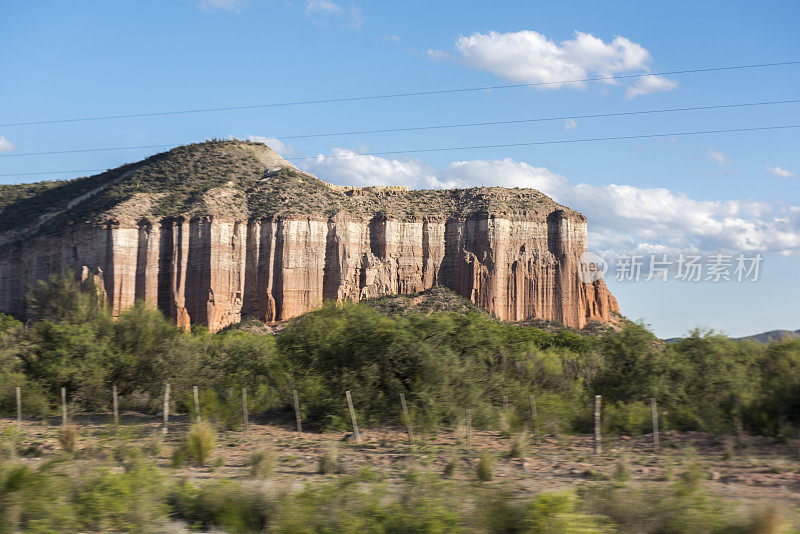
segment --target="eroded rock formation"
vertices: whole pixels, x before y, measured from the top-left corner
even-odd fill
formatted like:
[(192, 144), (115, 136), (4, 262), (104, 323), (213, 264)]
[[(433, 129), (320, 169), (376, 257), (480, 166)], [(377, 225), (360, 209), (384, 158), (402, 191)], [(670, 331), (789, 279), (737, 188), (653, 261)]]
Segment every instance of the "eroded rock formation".
[[(182, 326), (205, 323), (213, 332), (251, 316), (270, 322), (292, 318), (318, 307), (325, 301), (355, 301), (391, 294), (418, 292), (437, 285), (449, 287), (504, 320), (517, 321), (533, 317), (556, 321), (580, 329), (592, 320), (608, 321), (619, 307), (602, 280), (584, 284), (579, 277), (579, 257), (587, 248), (587, 222), (583, 215), (557, 204), (536, 190), (489, 188), (442, 191), (406, 191), (400, 188), (346, 188), (333, 186), (299, 171), (262, 145), (228, 142), (188, 146), (104, 174), (55, 186), (70, 190), (48, 193), (59, 199), (35, 213), (24, 203), (45, 202), (41, 193), (0, 204), (0, 311), (24, 314), (25, 288), (34, 281), (68, 269), (99, 280), (112, 313), (117, 314), (140, 299), (159, 309)], [(180, 193), (147, 181), (153, 175), (184, 185), (191, 180), (191, 191)], [(187, 169), (207, 164), (215, 168), (220, 178), (196, 180)], [(20, 213), (27, 214), (17, 223), (9, 219)]]

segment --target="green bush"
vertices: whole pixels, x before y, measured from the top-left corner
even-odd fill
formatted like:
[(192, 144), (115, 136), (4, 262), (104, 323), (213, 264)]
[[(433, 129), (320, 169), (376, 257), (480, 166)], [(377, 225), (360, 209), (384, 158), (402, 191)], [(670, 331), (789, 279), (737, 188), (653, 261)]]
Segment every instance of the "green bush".
[(85, 470), (58, 464), (47, 464), (35, 470), (23, 465), (5, 463), (0, 466), (0, 531), (7, 532), (29, 531), (36, 532), (150, 532), (165, 521), (167, 511), (163, 480), (153, 466), (144, 466), (118, 474), (104, 468)]
[(58, 434), (58, 440), (61, 447), (65, 452), (70, 453), (74, 451), (76, 446), (78, 433), (77, 428), (73, 425), (65, 425), (60, 428)]
[(494, 475), (494, 460), (489, 453), (483, 453), (479, 458), (476, 464), (476, 479), (480, 482), (486, 482), (491, 480)]
[(275, 469), (277, 462), (277, 458), (274, 450), (270, 448), (263, 448), (256, 451), (250, 456), (248, 463), (250, 467), (251, 476), (255, 478), (267, 478), (271, 477)]
[(214, 429), (210, 424), (203, 423), (192, 425), (185, 439), (185, 446), (188, 456), (198, 465), (204, 465), (216, 446), (216, 433)]
[(318, 463), (318, 468), (317, 472), (321, 474), (334, 474), (344, 471), (339, 459), (338, 445), (334, 442), (329, 442), (324, 448), (322, 453), (319, 458)]
[[(66, 274), (35, 285), (28, 296), (29, 324), (0, 313), (0, 412), (12, 416), (16, 410), (14, 385), (22, 385), (24, 415), (49, 415), (60, 405), (60, 387), (67, 387), (73, 409), (94, 412), (110, 409), (112, 386), (118, 386), (121, 407), (153, 413), (160, 410), (164, 384), (171, 383), (175, 410), (193, 412), (192, 386), (199, 386), (202, 419), (229, 430), (241, 425), (241, 387), (247, 388), (254, 418), (268, 414), (271, 421), (292, 421), (292, 389), (298, 390), (306, 429), (347, 429), (351, 423), (342, 392), (350, 389), (359, 422), (365, 426), (403, 422), (398, 396), (404, 394), (415, 425), (423, 432), (454, 427), (470, 407), (473, 427), (500, 429), (511, 435), (531, 423), (528, 398), (535, 394), (539, 427), (544, 434), (592, 432), (592, 396), (603, 394), (605, 434), (634, 434), (652, 431), (648, 399), (658, 399), (661, 429), (700, 430), (731, 435), (739, 411), (746, 431), (800, 438), (800, 413), (794, 408), (800, 400), (800, 340), (764, 344), (738, 342), (712, 332), (696, 331), (677, 343), (663, 344), (642, 323), (626, 323), (620, 330), (588, 335), (557, 328), (552, 333), (533, 326), (505, 324), (468, 307), (464, 313), (436, 311), (443, 289), (438, 289), (428, 314), (413, 310), (395, 314), (393, 306), (363, 304), (329, 305), (296, 319), (277, 335), (250, 333), (233, 328), (213, 335), (201, 326), (182, 332), (156, 311), (139, 302), (113, 320), (91, 287)], [(501, 418), (502, 395), (508, 395), (511, 404)]]
[(543, 493), (527, 499), (496, 486), (444, 481), (424, 471), (390, 488), (372, 476), (341, 477), (334, 483), (318, 483), (301, 488), (279, 487), (259, 481), (211, 480), (196, 483), (162, 477), (155, 466), (144, 461), (121, 473), (102, 465), (63, 459), (34, 469), (16, 462), (0, 462), (0, 532), (157, 532), (168, 530), (167, 520), (182, 520), (191, 531), (222, 531), (232, 533), (270, 532), (405, 533), (422, 532), (557, 533), (661, 532), (678, 534), (740, 532), (776, 534), (793, 528), (792, 515), (774, 506), (739, 513), (734, 505), (708, 495), (700, 483), (677, 482), (669, 486), (641, 489), (599, 483), (583, 488), (580, 493)]
[(514, 458), (521, 458), (526, 456), (528, 452), (530, 439), (528, 433), (524, 430), (517, 433), (511, 437), (511, 445), (508, 456)]

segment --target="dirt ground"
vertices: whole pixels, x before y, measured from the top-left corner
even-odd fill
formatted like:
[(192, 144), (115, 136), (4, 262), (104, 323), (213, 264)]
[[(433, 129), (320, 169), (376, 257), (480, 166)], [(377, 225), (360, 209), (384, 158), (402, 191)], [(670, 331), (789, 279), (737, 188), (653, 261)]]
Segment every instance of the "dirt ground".
[[(171, 423), (167, 435), (162, 437), (160, 421), (152, 416), (125, 414), (119, 429), (113, 427), (106, 416), (83, 416), (73, 419), (78, 431), (75, 458), (107, 458), (121, 441), (138, 444), (155, 457), (158, 465), (178, 476), (198, 481), (215, 478), (245, 478), (250, 476), (249, 459), (254, 452), (267, 449), (278, 459), (273, 479), (291, 486), (333, 480), (339, 475), (318, 474), (318, 461), (323, 451), (332, 442), (338, 444), (339, 458), (345, 474), (360, 474), (366, 469), (389, 483), (399, 482), (413, 469), (441, 473), (448, 462), (458, 459), (453, 479), (474, 480), (478, 458), (486, 452), (494, 458), (494, 478), (488, 483), (502, 485), (521, 495), (572, 488), (618, 477), (621, 469), (629, 476), (628, 484), (639, 486), (666, 484), (692, 464), (700, 465), (707, 474), (706, 486), (711, 492), (747, 507), (773, 503), (800, 511), (800, 462), (797, 448), (762, 437), (749, 437), (744, 447), (737, 448), (732, 439), (695, 432), (666, 432), (661, 435), (662, 450), (658, 455), (653, 452), (652, 435), (604, 438), (602, 454), (596, 455), (592, 436), (543, 436), (538, 447), (531, 435), (525, 441), (530, 445), (521, 457), (510, 457), (513, 438), (505, 437), (498, 431), (473, 430), (468, 444), (463, 429), (416, 436), (413, 445), (402, 428), (375, 428), (362, 431), (362, 443), (355, 443), (348, 433), (304, 433), (300, 436), (288, 427), (251, 423), (246, 437), (242, 431), (219, 431), (216, 446), (207, 465), (172, 469), (172, 454), (190, 426), (184, 416)], [(35, 466), (60, 453), (58, 421), (45, 422), (25, 420), (21, 424), (19, 450), (30, 450), (21, 460)], [(16, 430), (16, 420), (0, 419), (5, 438)]]

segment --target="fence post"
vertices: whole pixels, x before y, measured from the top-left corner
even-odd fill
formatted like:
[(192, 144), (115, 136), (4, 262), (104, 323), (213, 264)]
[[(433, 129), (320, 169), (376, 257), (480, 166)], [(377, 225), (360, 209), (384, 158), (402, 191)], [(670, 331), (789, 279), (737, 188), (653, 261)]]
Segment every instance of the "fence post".
[(601, 395), (595, 395), (594, 422), (594, 444), (595, 454), (602, 454), (601, 435)]
[(348, 389), (346, 392), (346, 397), (354, 431), (355, 439), (356, 443), (360, 443), (361, 439), (360, 433), (358, 428), (356, 416), (353, 405), (350, 391)]
[(413, 443), (414, 439), (413, 432), (411, 424), (410, 416), (408, 410), (404, 393), (401, 392), (400, 395), (401, 405), (408, 434), (409, 442)]
[(301, 437), (302, 433), (302, 427), (301, 416), (298, 397), (297, 391), (296, 389), (292, 389), (293, 402), (295, 414), (297, 431), (298, 437)]
[(166, 382), (165, 386), (163, 402), (163, 420), (162, 435), (166, 436), (168, 431), (169, 413), (170, 386), (170, 384)]
[(249, 418), (248, 414), (247, 401), (247, 392), (245, 386), (242, 389), (242, 407), (243, 427), (243, 431), (245, 436), (249, 435), (248, 434)]
[(538, 447), (540, 444), (540, 437), (537, 412), (534, 395), (529, 396), (529, 401), (531, 413), (532, 423), (535, 443)]
[(17, 413), (17, 429), (21, 428), (22, 411), (21, 396), (21, 389), (18, 385), (15, 388), (16, 401)]
[(196, 422), (198, 425), (201, 421), (200, 407), (199, 398), (198, 386), (193, 386), (193, 392), (194, 408), (196, 416)]
[(118, 390), (116, 385), (112, 385), (112, 399), (113, 419), (115, 425), (119, 425), (119, 421), (118, 398)]
[(68, 424), (67, 403), (67, 399), (66, 388), (62, 386), (61, 390), (62, 408), (62, 426), (66, 426)]
[(653, 397), (650, 398), (651, 405), (653, 428), (653, 445), (655, 454), (660, 452), (660, 443), (659, 430), (658, 415), (656, 399)]

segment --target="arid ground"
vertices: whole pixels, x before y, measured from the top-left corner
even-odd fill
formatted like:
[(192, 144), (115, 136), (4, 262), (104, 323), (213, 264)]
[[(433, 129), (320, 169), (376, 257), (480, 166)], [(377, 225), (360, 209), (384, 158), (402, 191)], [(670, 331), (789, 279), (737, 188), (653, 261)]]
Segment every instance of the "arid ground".
[[(604, 437), (602, 454), (596, 456), (592, 436), (543, 435), (537, 447), (533, 436), (528, 436), (517, 458), (510, 455), (515, 436), (506, 437), (499, 431), (473, 430), (468, 444), (463, 429), (416, 436), (412, 445), (403, 428), (373, 428), (362, 431), (362, 443), (354, 443), (351, 433), (339, 432), (319, 433), (305, 432), (300, 436), (288, 427), (251, 423), (247, 436), (240, 430), (218, 432), (216, 446), (206, 466), (172, 467), (172, 455), (189, 427), (185, 416), (171, 423), (167, 437), (162, 437), (161, 422), (153, 416), (126, 414), (118, 430), (113, 427), (106, 416), (76, 417), (74, 423), (79, 432), (74, 457), (92, 464), (111, 457), (120, 443), (137, 444), (172, 476), (198, 481), (213, 478), (250, 478), (249, 459), (254, 452), (267, 449), (278, 459), (271, 480), (292, 486), (331, 480), (340, 475), (318, 474), (318, 463), (323, 450), (333, 442), (337, 443), (341, 465), (345, 474), (365, 474), (391, 483), (400, 481), (414, 471), (443, 473), (447, 464), (456, 461), (453, 479), (474, 480), (478, 458), (487, 453), (494, 457), (494, 476), (487, 484), (500, 485), (522, 497), (540, 492), (573, 488), (606, 480), (623, 480), (633, 486), (668, 484), (690, 466), (700, 469), (710, 492), (746, 507), (780, 504), (790, 509), (800, 509), (800, 463), (795, 446), (760, 437), (751, 437), (739, 448), (734, 439), (695, 432), (668, 432), (661, 435), (662, 450), (658, 455), (653, 452), (652, 435)], [(27, 452), (21, 460), (34, 466), (62, 453), (58, 438), (58, 422), (22, 421), (19, 449)], [(15, 432), (16, 420), (5, 418), (0, 421), (5, 432)]]

